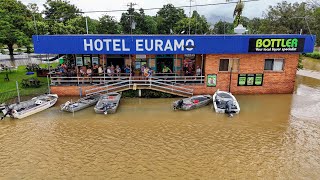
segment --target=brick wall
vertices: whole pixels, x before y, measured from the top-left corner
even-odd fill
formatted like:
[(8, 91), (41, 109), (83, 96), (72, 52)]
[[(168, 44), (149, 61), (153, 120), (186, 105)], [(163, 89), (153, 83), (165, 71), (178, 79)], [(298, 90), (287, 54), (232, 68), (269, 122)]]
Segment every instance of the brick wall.
[[(219, 63), (221, 58), (239, 58), (239, 72), (233, 72), (232, 75), (231, 88), (231, 92), (235, 94), (262, 94), (285, 93), (292, 93), (294, 90), (295, 79), (296, 73), (296, 69), (298, 62), (299, 54), (233, 54), (224, 54), (220, 55), (216, 54), (211, 54), (206, 56), (205, 65), (205, 70), (204, 68), (206, 74), (217, 74), (217, 87), (206, 87), (206, 85), (198, 86), (193, 86), (195, 94), (212, 94), (218, 89), (228, 91), (229, 87), (230, 79), (230, 72), (219, 72)], [(264, 74), (263, 85), (261, 86), (237, 86), (238, 80), (238, 74), (256, 74), (260, 73)], [(265, 58), (284, 58), (284, 68), (282, 72), (264, 71)]]
[(92, 88), (92, 86), (81, 86), (81, 89), (80, 86), (51, 86), (51, 93), (56, 94), (58, 94), (58, 96), (78, 96), (80, 95), (80, 91), (82, 88), (82, 95), (85, 95), (85, 90)]

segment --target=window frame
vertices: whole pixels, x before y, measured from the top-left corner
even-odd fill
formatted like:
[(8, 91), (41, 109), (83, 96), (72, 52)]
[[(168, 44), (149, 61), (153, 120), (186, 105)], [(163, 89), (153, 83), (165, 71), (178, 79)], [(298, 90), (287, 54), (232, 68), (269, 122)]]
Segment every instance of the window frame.
[[(232, 72), (239, 72), (240, 68), (240, 58), (220, 58), (219, 61), (218, 72), (231, 72), (231, 68), (234, 66), (234, 62), (235, 60), (239, 61), (237, 62), (238, 66), (237, 64), (237, 69), (235, 70), (236, 69), (232, 69)], [(228, 69), (229, 70), (225, 71), (220, 70), (221, 59), (222, 60), (228, 60)]]
[[(285, 64), (285, 58), (265, 58), (264, 61), (264, 71), (269, 72), (284, 72)], [(282, 60), (282, 65), (281, 70), (274, 70), (274, 64), (275, 60)], [(266, 63), (265, 65), (266, 60), (272, 60), (272, 70), (266, 70), (265, 67)]]

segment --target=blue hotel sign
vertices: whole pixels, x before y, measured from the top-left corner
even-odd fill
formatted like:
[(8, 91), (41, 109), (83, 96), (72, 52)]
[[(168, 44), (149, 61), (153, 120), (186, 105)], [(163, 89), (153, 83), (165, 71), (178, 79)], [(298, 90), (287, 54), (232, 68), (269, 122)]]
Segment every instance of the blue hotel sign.
[(258, 53), (290, 53), (313, 52), (315, 36), (305, 35), (239, 35), (217, 36), (198, 35), (192, 36), (145, 35), (135, 35), (131, 36), (127, 35), (34, 35), (33, 38), (35, 53), (50, 54), (235, 54)]

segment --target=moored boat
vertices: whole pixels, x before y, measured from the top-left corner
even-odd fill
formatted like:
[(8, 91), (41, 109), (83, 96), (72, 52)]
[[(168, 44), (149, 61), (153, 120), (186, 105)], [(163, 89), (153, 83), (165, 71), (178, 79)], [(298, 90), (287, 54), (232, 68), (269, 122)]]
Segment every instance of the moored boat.
[(13, 118), (21, 119), (34, 114), (42, 111), (51, 107), (57, 102), (58, 96), (57, 94), (44, 94), (46, 95), (41, 95), (33, 98), (29, 100), (18, 103), (13, 104), (6, 106), (5, 107), (2, 111), (4, 115), (2, 118), (8, 115)]
[(213, 96), (213, 105), (216, 113), (226, 113), (230, 115), (234, 114), (232, 113), (238, 114), (240, 111), (240, 107), (238, 102), (234, 96), (229, 92), (217, 90)]
[(208, 105), (212, 100), (212, 96), (210, 95), (196, 95), (198, 96), (193, 96), (189, 98), (186, 98), (178, 100), (173, 102), (173, 109), (175, 110), (179, 109), (184, 110), (190, 110), (202, 107)]
[(121, 96), (121, 94), (114, 92), (110, 93), (109, 93), (101, 95), (99, 100), (94, 109), (96, 113), (100, 114), (104, 113), (105, 114), (112, 114), (116, 112), (120, 102)]
[(86, 108), (95, 105), (97, 103), (100, 97), (100, 95), (91, 95), (93, 96), (88, 96), (81, 98), (77, 101), (73, 102), (68, 101), (65, 103), (60, 105), (62, 111), (71, 112), (75, 112)]

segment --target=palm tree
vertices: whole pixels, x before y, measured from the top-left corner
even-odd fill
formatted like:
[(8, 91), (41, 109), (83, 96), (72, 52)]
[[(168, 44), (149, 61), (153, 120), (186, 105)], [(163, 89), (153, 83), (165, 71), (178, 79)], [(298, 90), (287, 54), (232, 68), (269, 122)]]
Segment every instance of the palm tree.
[[(234, 20), (235, 26), (238, 26), (240, 23), (241, 17), (244, 7), (244, 2), (243, 4), (242, 0), (238, 0), (238, 1), (234, 10), (233, 17), (235, 17), (235, 22)], [(225, 0), (228, 2), (231, 0)]]

